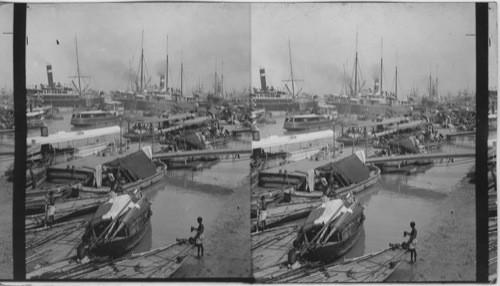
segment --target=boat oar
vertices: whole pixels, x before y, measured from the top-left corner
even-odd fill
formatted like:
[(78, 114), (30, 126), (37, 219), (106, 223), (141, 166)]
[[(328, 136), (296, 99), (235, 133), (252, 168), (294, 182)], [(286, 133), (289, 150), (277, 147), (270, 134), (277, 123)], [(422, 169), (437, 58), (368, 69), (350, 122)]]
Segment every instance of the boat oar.
[(129, 202), (126, 204), (125, 204), (115, 217), (108, 225), (106, 228), (101, 234), (92, 244), (89, 249), (92, 249), (98, 243), (102, 240), (109, 231), (111, 227), (118, 219), (122, 213), (128, 206), (131, 203)]
[[(341, 207), (337, 209), (337, 210), (329, 219), (324, 225), (321, 229), (316, 235), (306, 246), (306, 247), (301, 250), (300, 255), (302, 256), (309, 248), (314, 243), (321, 237), (328, 227), (329, 225), (333, 220), (336, 216), (339, 211), (340, 211), (342, 207)], [(305, 235), (306, 235), (305, 231), (304, 234)]]
[[(323, 239), (321, 245), (322, 247), (335, 232), (342, 223), (347, 219), (348, 215), (345, 215), (337, 221), (335, 225), (331, 230), (327, 236), (324, 240)], [(358, 206), (359, 208), (359, 204), (357, 201), (354, 206), (353, 211), (353, 213)]]
[[(113, 240), (119, 232), (125, 225), (125, 222), (123, 222), (127, 219), (124, 219), (124, 221), (121, 221), (119, 225), (114, 233), (109, 240)], [(140, 203), (144, 202), (144, 197), (143, 197), (136, 203), (138, 204), (142, 204)], [(135, 213), (135, 206), (129, 213), (127, 216), (130, 216), (134, 211)]]

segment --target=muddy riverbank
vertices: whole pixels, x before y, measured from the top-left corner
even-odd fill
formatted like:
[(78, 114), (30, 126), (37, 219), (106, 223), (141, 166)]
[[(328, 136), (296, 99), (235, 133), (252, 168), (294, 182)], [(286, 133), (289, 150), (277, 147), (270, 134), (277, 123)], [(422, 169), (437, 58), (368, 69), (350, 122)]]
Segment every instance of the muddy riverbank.
[(476, 229), (475, 186), (469, 183), (467, 179), (463, 178), (442, 202), (440, 211), (426, 231), (417, 227), (419, 233), (417, 250), (418, 256), (417, 264), (409, 264), (410, 255), (387, 281), (391, 282), (401, 282), (420, 281), (424, 282), (457, 281), (476, 281)]
[(248, 176), (234, 191), (227, 200), (223, 208), (216, 218), (216, 224), (212, 227), (206, 229), (206, 236), (204, 242), (205, 256), (200, 259), (195, 258), (196, 254), (196, 248), (183, 266), (172, 278), (205, 278), (209, 277), (214, 278), (247, 278), (251, 277), (251, 239), (249, 233), (250, 226), (249, 215), (250, 210), (249, 197), (250, 196)]

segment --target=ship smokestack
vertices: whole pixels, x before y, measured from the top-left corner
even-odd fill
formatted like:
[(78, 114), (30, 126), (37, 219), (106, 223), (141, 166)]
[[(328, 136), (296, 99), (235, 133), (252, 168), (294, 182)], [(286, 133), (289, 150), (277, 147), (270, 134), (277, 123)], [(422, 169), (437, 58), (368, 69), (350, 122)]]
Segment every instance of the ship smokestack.
[(48, 65), (47, 66), (47, 70), (48, 84), (50, 88), (53, 88), (54, 86), (52, 70), (52, 66), (50, 64)]
[(266, 89), (267, 91), (266, 79), (265, 74), (265, 70), (266, 69), (262, 68), (260, 70), (260, 77), (261, 85), (261, 89), (265, 91)]
[(374, 92), (372, 93), (377, 94), (379, 91), (379, 80), (380, 79), (376, 78), (374, 84)]
[(160, 75), (160, 88), (162, 91), (165, 87), (165, 77), (164, 75)]

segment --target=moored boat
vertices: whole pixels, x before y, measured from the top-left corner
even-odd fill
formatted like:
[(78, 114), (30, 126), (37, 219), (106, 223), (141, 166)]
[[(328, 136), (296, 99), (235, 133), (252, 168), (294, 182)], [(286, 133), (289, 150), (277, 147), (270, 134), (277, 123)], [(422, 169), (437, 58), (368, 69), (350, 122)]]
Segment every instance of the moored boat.
[(292, 131), (313, 130), (318, 129), (318, 130), (331, 128), (334, 121), (334, 119), (330, 117), (330, 118), (323, 115), (311, 114), (306, 114), (304, 115), (293, 115), (286, 118), (284, 124), (283, 128), (288, 131)]
[(138, 189), (133, 192), (127, 193), (112, 197), (108, 201), (101, 204), (94, 215), (87, 228), (78, 247), (78, 252), (79, 259), (87, 253), (94, 256), (105, 256), (118, 257), (122, 256), (136, 246), (144, 236), (146, 230), (149, 226), (150, 218), (152, 214), (149, 201)]
[[(318, 201), (306, 201), (308, 202), (288, 203), (284, 203), (275, 205), (271, 207), (267, 207), (266, 228), (271, 228), (282, 225), (282, 224), (302, 218), (307, 217), (311, 211), (313, 209), (322, 203)], [(251, 219), (252, 225), (252, 229), (255, 230), (257, 229), (258, 218), (256, 217)]]
[(355, 194), (368, 188), (377, 182), (380, 177), (381, 172), (380, 169), (373, 165), (367, 164), (366, 166), (355, 153), (338, 161), (332, 162), (323, 166), (316, 168), (318, 178), (314, 173), (308, 174), (315, 177), (308, 179), (310, 185), (315, 184), (314, 188), (308, 192), (299, 187), (291, 190), (292, 196), (314, 198), (319, 198), (324, 194), (320, 189), (325, 187), (319, 182), (314, 182), (318, 179), (323, 178), (328, 182), (328, 196), (339, 196), (351, 192)]
[(275, 228), (252, 234), (252, 268), (254, 273), (262, 269), (268, 268), (268, 267), (282, 263), (287, 259), (287, 253), (290, 249), (293, 241), (296, 237), (301, 226), (295, 224)]
[(364, 207), (358, 203), (352, 194), (348, 194), (341, 199), (336, 199), (325, 202), (318, 207), (312, 210), (297, 237), (297, 241), (301, 244), (301, 253), (304, 258), (311, 261), (322, 261), (327, 263), (339, 258), (352, 248), (360, 235), (363, 226), (364, 216)]
[(72, 116), (70, 124), (76, 127), (84, 127), (102, 125), (112, 124), (116, 124), (119, 120), (119, 115), (113, 113), (109, 111), (99, 110), (91, 110), (89, 111), (81, 111), (75, 112)]
[(293, 270), (282, 264), (275, 265), (254, 273), (254, 277), (258, 282), (273, 283), (343, 283), (347, 282), (362, 283), (370, 283), (386, 281), (396, 270), (403, 261), (407, 254), (407, 250), (403, 248), (402, 244), (391, 244), (388, 248), (359, 257), (345, 260), (326, 265), (322, 264), (306, 264), (297, 269)]
[[(105, 201), (108, 197), (100, 196), (95, 197), (79, 199), (74, 199), (63, 201), (56, 201), (55, 208), (56, 206), (56, 211), (54, 215), (54, 223), (62, 222), (74, 217), (81, 215), (90, 213), (96, 210), (100, 203)], [(25, 226), (27, 230), (44, 226), (46, 219), (45, 206), (41, 203), (37, 203), (26, 207)]]
[(176, 243), (140, 253), (134, 254), (126, 258), (94, 260), (84, 263), (78, 263), (75, 256), (33, 271), (26, 274), (26, 279), (35, 279), (39, 280), (48, 279), (126, 279), (163, 278), (169, 278), (182, 266), (193, 247), (192, 243), (187, 239), (178, 239)]
[(26, 272), (30, 272), (34, 270), (70, 257), (76, 255), (76, 248), (84, 232), (87, 222), (83, 220), (78, 221), (70, 221), (65, 223), (57, 224), (52, 227), (48, 227), (26, 231)]

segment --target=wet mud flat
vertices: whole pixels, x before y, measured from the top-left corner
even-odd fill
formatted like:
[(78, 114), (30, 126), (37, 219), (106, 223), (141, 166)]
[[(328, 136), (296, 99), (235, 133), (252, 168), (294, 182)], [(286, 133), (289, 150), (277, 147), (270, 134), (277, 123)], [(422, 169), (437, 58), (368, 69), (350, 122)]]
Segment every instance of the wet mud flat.
[(422, 231), (416, 227), (422, 235), (418, 237), (417, 252), (418, 256), (417, 263), (413, 264), (409, 263), (409, 257), (399, 267), (388, 280), (388, 282), (396, 282), (431, 281), (435, 282), (446, 281), (476, 281), (476, 230), (475, 185), (469, 183), (467, 178), (463, 178), (441, 203), (440, 210), (426, 231)]
[(248, 213), (250, 212), (249, 197), (249, 182), (246, 178), (234, 191), (227, 199), (217, 216), (215, 225), (206, 229), (204, 244), (205, 256), (200, 259), (195, 258), (196, 253), (196, 249), (193, 250), (193, 254), (185, 263), (172, 278), (201, 278), (206, 277), (229, 278), (248, 278), (252, 276), (251, 267), (251, 239), (248, 231), (250, 224)]
[(248, 231), (250, 227), (249, 212), (249, 186), (248, 177), (249, 169), (248, 159), (235, 162), (221, 162), (213, 166), (205, 163), (205, 168), (196, 171), (188, 170), (172, 170), (167, 173), (167, 177), (143, 191), (152, 204), (151, 228), (140, 243), (132, 252), (136, 253), (156, 248), (166, 244), (175, 242), (176, 238), (185, 238), (194, 236), (196, 232), (190, 232), (191, 225), (197, 227), (196, 217), (201, 216), (205, 227), (204, 250), (204, 257), (200, 259), (196, 258), (197, 252), (196, 246), (179, 269), (171, 278), (178, 279), (207, 278), (251, 278), (251, 239)]

